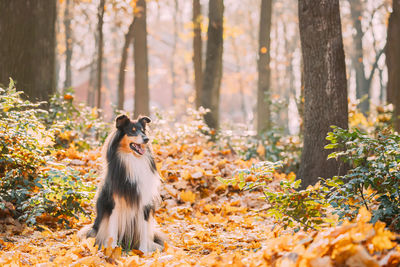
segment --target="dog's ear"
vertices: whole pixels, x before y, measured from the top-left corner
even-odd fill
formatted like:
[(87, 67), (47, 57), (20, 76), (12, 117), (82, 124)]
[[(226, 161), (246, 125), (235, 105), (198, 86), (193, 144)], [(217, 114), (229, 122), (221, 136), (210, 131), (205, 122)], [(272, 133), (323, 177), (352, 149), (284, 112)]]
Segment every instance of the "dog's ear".
[(128, 124), (130, 120), (126, 115), (119, 115), (116, 119), (116, 128), (122, 130), (122, 128)]
[(145, 116), (139, 116), (138, 121), (143, 125), (145, 125), (147, 123), (151, 123), (151, 119), (149, 117)]
[(151, 119), (150, 118), (146, 116), (141, 116), (141, 114), (138, 118), (138, 121), (141, 125), (142, 123), (143, 128), (146, 129), (146, 125), (147, 123), (151, 123)]

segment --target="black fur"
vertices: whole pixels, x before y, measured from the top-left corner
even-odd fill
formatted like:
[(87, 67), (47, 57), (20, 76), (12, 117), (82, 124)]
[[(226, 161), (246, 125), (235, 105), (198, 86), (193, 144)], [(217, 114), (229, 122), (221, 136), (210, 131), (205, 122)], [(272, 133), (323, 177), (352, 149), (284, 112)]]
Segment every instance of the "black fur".
[(153, 204), (148, 204), (144, 206), (143, 211), (145, 220), (148, 221), (151, 214), (155, 212), (155, 205)]
[[(140, 193), (137, 184), (129, 181), (126, 176), (128, 171), (118, 154), (119, 145), (124, 135), (133, 136), (141, 135), (144, 141), (148, 140), (145, 131), (145, 125), (151, 121), (148, 117), (141, 117), (136, 121), (132, 121), (125, 115), (117, 116), (116, 123), (116, 130), (109, 139), (109, 143), (105, 145), (107, 146), (106, 157), (107, 171), (105, 175), (105, 179), (99, 193), (96, 205), (97, 216), (93, 225), (87, 236), (95, 237), (99, 229), (101, 223), (104, 217), (110, 216), (115, 206), (113, 196), (117, 195), (125, 200), (129, 206), (140, 207)], [(127, 249), (138, 248), (140, 241), (138, 232), (134, 231), (133, 236), (124, 236), (122, 239), (122, 246)], [(149, 203), (143, 207), (143, 213), (145, 221), (149, 221), (150, 216), (153, 216), (155, 211), (155, 203)], [(156, 165), (151, 154), (151, 150), (147, 147), (147, 152), (144, 156), (149, 158), (149, 167), (153, 173), (157, 173)], [(163, 238), (157, 234), (153, 237), (155, 242), (163, 246)], [(137, 222), (136, 219), (132, 222), (132, 229), (137, 229)]]
[(153, 173), (157, 173), (157, 168), (153, 157), (151, 155), (149, 158), (150, 162), (150, 166)]
[(164, 241), (165, 241), (164, 237), (162, 237), (159, 233), (155, 233), (154, 240), (154, 242), (162, 246), (163, 248), (164, 246)]
[(110, 216), (113, 209), (115, 205), (114, 201), (112, 197), (112, 193), (109, 190), (110, 186), (103, 186), (100, 193), (96, 203), (96, 207), (97, 215), (93, 226), (93, 230), (97, 233), (98, 229), (99, 231), (99, 226), (104, 216)]

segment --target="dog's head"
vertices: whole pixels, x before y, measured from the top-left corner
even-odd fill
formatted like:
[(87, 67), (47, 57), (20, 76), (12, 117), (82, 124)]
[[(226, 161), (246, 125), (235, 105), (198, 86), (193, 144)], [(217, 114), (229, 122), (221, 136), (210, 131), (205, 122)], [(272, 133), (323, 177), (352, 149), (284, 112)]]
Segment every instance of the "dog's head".
[(121, 140), (119, 149), (123, 152), (128, 153), (132, 153), (136, 156), (139, 157), (145, 154), (147, 146), (149, 139), (146, 134), (146, 124), (150, 123), (151, 119), (146, 116), (138, 116), (137, 120), (133, 120), (129, 119), (126, 115), (121, 115), (116, 118), (116, 126), (117, 130), (123, 132), (123, 137)]

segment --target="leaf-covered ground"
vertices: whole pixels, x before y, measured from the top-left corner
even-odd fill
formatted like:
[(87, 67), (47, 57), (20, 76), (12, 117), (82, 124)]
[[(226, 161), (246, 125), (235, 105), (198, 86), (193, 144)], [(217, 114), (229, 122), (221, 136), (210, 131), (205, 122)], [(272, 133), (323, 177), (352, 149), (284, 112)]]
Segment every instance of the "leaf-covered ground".
[[(97, 250), (92, 239), (81, 240), (78, 233), (81, 228), (91, 223), (94, 218), (93, 208), (94, 201), (86, 203), (92, 212), (91, 219), (83, 216), (73, 223), (73, 228), (68, 230), (52, 228), (51, 218), (38, 218), (39, 224), (34, 227), (26, 227), (7, 216), (1, 220), (0, 249), (0, 266), (30, 266), (34, 265), (47, 266), (103, 266), (110, 265), (133, 266), (143, 265), (166, 266), (337, 266), (400, 266), (400, 248), (395, 241), (397, 236), (385, 230), (383, 224), (378, 223), (374, 226), (369, 223), (370, 213), (363, 209), (355, 222), (319, 231), (300, 232), (294, 233), (291, 229), (285, 230), (265, 213), (269, 206), (260, 198), (261, 192), (242, 192), (237, 189), (220, 183), (215, 177), (231, 177), (235, 169), (248, 167), (254, 162), (241, 160), (230, 150), (220, 150), (202, 140), (194, 140), (189, 144), (152, 145), (159, 170), (165, 180), (161, 190), (163, 200), (156, 216), (160, 228), (168, 238), (165, 251), (143, 256), (140, 251), (123, 252), (120, 248), (113, 249)], [(100, 170), (101, 166), (100, 154), (98, 150), (82, 154), (71, 148), (58, 157), (61, 164), (69, 165), (85, 173), (93, 169)], [(275, 183), (286, 176), (275, 173)], [(92, 181), (97, 184), (99, 180)]]

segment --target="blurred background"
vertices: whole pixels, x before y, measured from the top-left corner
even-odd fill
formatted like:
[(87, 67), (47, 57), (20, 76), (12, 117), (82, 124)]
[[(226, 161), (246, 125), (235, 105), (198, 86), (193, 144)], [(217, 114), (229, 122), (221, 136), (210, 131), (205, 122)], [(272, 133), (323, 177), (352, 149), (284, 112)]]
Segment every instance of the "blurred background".
[[(56, 4), (55, 30), (56, 34), (55, 81), (57, 91), (64, 92), (71, 87), (75, 93), (75, 100), (102, 109), (107, 120), (111, 120), (118, 105), (118, 88), (121, 83), (121, 68), (125, 74), (123, 103), (118, 108), (133, 113), (135, 105), (134, 97), (135, 93), (134, 49), (133, 32), (141, 27), (141, 23), (133, 23), (135, 17), (146, 15), (147, 29), (149, 107), (161, 110), (174, 110), (175, 114), (182, 114), (190, 107), (196, 107), (194, 60), (194, 41), (200, 31), (201, 43), (200, 70), (204, 72), (209, 14), (209, 2), (204, 0), (147, 0), (145, 9), (134, 0), (59, 0)], [(259, 55), (259, 29), (269, 25), (260, 25), (260, 0), (230, 1), (225, 2), (223, 13), (223, 38), (222, 77), (220, 86), (219, 109), (220, 124), (243, 123), (251, 130), (256, 128), (257, 90), (258, 73), (257, 62)], [(390, 0), (340, 0), (340, 6), (348, 85), (348, 96), (351, 102), (356, 103), (357, 99), (372, 104), (360, 109), (373, 112), (375, 107), (386, 102), (387, 71), (384, 50), (386, 42), (388, 20), (392, 5)], [(298, 134), (301, 123), (299, 111), (301, 107), (302, 65), (296, 0), (274, 0), (271, 7), (270, 44), (270, 86), (269, 98), (272, 103), (272, 119), (289, 134)], [(102, 51), (100, 81), (99, 85), (99, 51)], [(98, 103), (98, 89), (100, 85), (102, 97)], [(42, 7), (48, 12), (52, 5), (48, 4)], [(121, 67), (122, 58), (126, 60), (126, 65)], [(194, 15), (195, 8), (198, 13)]]

